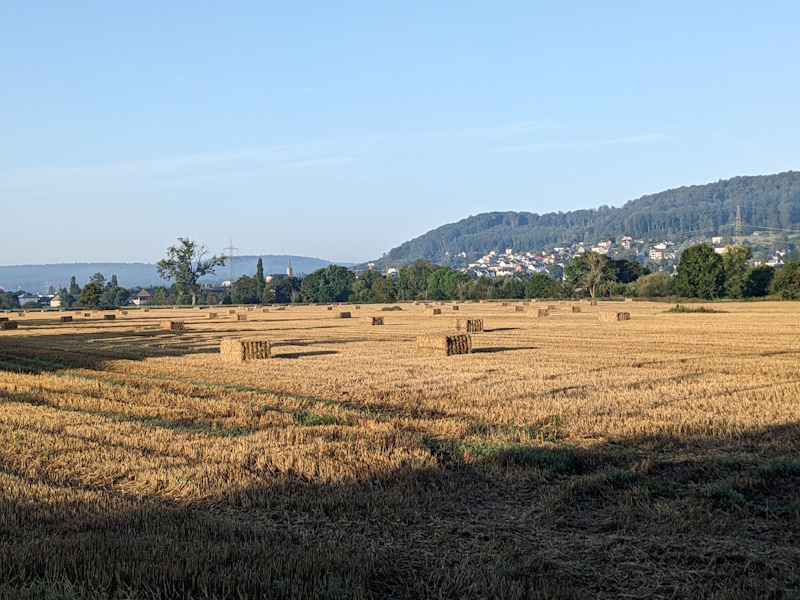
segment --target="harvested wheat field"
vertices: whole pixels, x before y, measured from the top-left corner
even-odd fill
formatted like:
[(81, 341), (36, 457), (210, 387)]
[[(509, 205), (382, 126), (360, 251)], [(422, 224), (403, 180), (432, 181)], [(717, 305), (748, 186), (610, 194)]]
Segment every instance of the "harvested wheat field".
[[(210, 321), (202, 311), (129, 310), (124, 320), (82, 319), (67, 323), (48, 313), (29, 314), (17, 329), (0, 333), (0, 597), (141, 598), (267, 597), (271, 598), (798, 597), (800, 587), (800, 305), (791, 303), (715, 304), (723, 313), (666, 313), (663, 303), (600, 303), (573, 314), (551, 312), (546, 320), (493, 303), (461, 305), (459, 318), (485, 320), (484, 332), (472, 338), (472, 354), (434, 357), (417, 352), (417, 337), (454, 334), (454, 320), (431, 319), (407, 303), (380, 327), (362, 327), (357, 319), (332, 319), (317, 306), (249, 313), (243, 322), (231, 313)], [(226, 363), (219, 354), (223, 340), (269, 339), (271, 359)], [(187, 329), (180, 335), (159, 329), (162, 319), (184, 321)], [(624, 323), (602, 321), (597, 315), (622, 309), (632, 317)]]

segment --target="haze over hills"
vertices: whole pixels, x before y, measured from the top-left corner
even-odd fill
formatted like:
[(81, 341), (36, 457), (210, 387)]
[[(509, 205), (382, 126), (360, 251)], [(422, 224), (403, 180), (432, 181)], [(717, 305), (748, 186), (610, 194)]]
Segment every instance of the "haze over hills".
[(705, 185), (689, 186), (644, 196), (618, 207), (602, 206), (598, 208), (565, 212), (553, 212), (541, 215), (528, 212), (495, 212), (478, 214), (434, 229), (391, 250), (388, 255), (390, 265), (397, 266), (424, 259), (443, 264), (458, 265), (473, 260), (490, 251), (511, 248), (517, 251), (532, 251), (555, 245), (568, 245), (578, 242), (592, 243), (602, 239), (625, 235), (652, 241), (665, 239), (680, 242), (693, 238), (707, 238), (713, 235), (731, 235), (738, 205), (741, 211), (745, 236), (755, 231), (786, 232), (800, 229), (800, 172), (789, 171), (774, 175), (732, 178)]
[[(0, 266), (0, 284), (7, 291), (14, 291), (20, 288), (30, 292), (44, 292), (50, 284), (56, 288), (68, 286), (71, 277), (75, 275), (78, 285), (84, 285), (94, 273), (100, 272), (108, 279), (115, 274), (121, 287), (170, 285), (159, 278), (155, 264), (141, 263), (97, 263), (69, 263), (34, 265)], [(262, 257), (265, 274), (285, 273), (289, 259), (295, 274), (306, 274), (333, 263), (323, 259), (284, 255), (263, 255)], [(244, 255), (236, 257), (235, 266), (236, 277), (255, 274), (258, 255)], [(217, 268), (215, 274), (202, 280), (210, 284), (220, 283), (229, 277), (229, 265)]]

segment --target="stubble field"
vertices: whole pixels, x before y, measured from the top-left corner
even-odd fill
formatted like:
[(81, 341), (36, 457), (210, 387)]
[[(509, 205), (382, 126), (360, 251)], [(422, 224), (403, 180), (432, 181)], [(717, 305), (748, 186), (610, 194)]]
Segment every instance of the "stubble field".
[[(219, 307), (214, 321), (205, 310), (132, 309), (107, 322), (99, 311), (61, 324), (58, 313), (7, 315), (20, 329), (0, 332), (0, 596), (69, 598), (280, 597), (306, 598), (749, 597), (798, 598), (800, 586), (800, 309), (793, 303), (722, 303), (718, 314), (666, 314), (663, 303), (600, 303), (569, 314), (557, 306), (548, 317), (536, 318), (537, 302), (518, 312), (499, 303), (447, 305), (435, 316), (410, 303), (393, 312), (378, 306), (347, 307), (354, 319), (339, 319), (321, 306), (236, 310), (246, 321)], [(486, 331), (472, 335), (473, 354), (444, 357), (418, 354), (416, 336), (451, 331), (456, 318), (483, 318)], [(220, 340), (256, 336), (272, 340), (273, 359), (237, 364), (220, 361)], [(629, 322), (603, 322), (597, 314), (614, 310), (630, 311)], [(184, 320), (185, 332), (159, 330), (162, 319)], [(364, 326), (359, 316), (385, 316), (384, 326)]]

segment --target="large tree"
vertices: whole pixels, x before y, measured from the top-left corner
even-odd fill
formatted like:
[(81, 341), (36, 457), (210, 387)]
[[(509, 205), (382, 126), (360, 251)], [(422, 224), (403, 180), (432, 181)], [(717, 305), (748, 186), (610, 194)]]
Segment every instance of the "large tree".
[(190, 294), (192, 299), (192, 305), (195, 305), (200, 286), (199, 279), (206, 275), (213, 274), (215, 267), (224, 265), (225, 256), (212, 255), (211, 258), (207, 258), (210, 252), (204, 244), (199, 244), (192, 239), (178, 237), (179, 245), (170, 246), (167, 250), (167, 257), (157, 263), (157, 269), (159, 276), (167, 280), (173, 279), (181, 292)]
[(748, 262), (752, 255), (751, 249), (745, 245), (727, 245), (722, 255), (723, 267), (725, 278), (724, 288), (726, 297), (731, 298), (742, 298), (744, 294), (745, 290), (744, 278), (748, 268)]
[(789, 260), (785, 266), (776, 272), (772, 282), (772, 292), (784, 299), (793, 300), (800, 299), (800, 261)]
[(678, 295), (686, 297), (697, 297), (705, 299), (714, 299), (723, 296), (725, 276), (722, 257), (706, 244), (698, 244), (687, 249), (682, 253), (674, 286), (675, 291)]
[(594, 252), (587, 252), (574, 257), (572, 262), (565, 268), (565, 272), (568, 282), (574, 287), (580, 285), (589, 292), (590, 296), (594, 298), (599, 289), (607, 282), (611, 282), (615, 280), (615, 275), (611, 272), (609, 259), (605, 256)]

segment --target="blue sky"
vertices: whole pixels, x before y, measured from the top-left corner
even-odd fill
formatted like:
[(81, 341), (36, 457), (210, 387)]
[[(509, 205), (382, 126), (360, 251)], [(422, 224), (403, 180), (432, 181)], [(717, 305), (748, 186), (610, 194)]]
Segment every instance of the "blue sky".
[(231, 237), (242, 254), (295, 254), (355, 262), (370, 259), (441, 224), (491, 210), (552, 211), (620, 204), (644, 194), (741, 175), (767, 174), (800, 169), (800, 35), (800, 2), (506, 2), (286, 2), (282, 3), (142, 2), (0, 2), (0, 264), (106, 261), (152, 262), (179, 236), (190, 236), (220, 252)]

